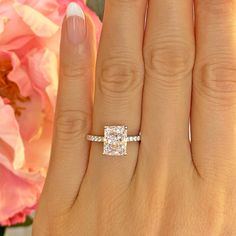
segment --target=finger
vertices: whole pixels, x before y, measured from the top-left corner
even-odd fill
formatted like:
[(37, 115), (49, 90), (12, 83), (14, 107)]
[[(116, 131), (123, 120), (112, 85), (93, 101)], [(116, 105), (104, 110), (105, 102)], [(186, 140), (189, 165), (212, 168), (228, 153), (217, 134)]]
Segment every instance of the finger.
[(87, 166), (87, 162), (89, 153), (89, 145), (85, 138), (90, 129), (91, 123), (92, 95), (92, 84), (94, 75), (95, 53), (95, 36), (93, 24), (89, 18), (85, 17), (80, 7), (76, 3), (72, 3), (68, 6), (67, 13), (67, 17), (64, 21), (62, 29), (60, 64), (60, 76), (57, 106), (55, 118), (55, 128), (51, 159), (48, 176), (44, 192), (54, 197), (53, 204), (63, 203), (65, 207), (72, 203), (78, 192), (79, 187)]
[[(189, 141), (188, 134), (191, 94), (192, 72), (194, 60), (194, 41), (193, 18), (193, 4), (192, 0), (150, 0), (149, 3), (147, 22), (147, 27), (145, 35), (144, 54), (146, 74), (144, 90), (142, 130), (143, 140), (141, 147), (140, 154), (144, 152), (150, 154), (147, 159), (140, 158), (141, 166), (152, 167), (155, 173), (160, 173), (155, 169), (164, 166), (160, 163), (167, 163), (168, 168), (178, 166), (185, 162), (189, 165), (191, 162), (189, 150)], [(148, 165), (143, 165), (142, 162), (148, 162)], [(157, 158), (158, 153), (163, 156)]]
[[(128, 125), (128, 135), (138, 135), (140, 127), (142, 90), (143, 84), (143, 76), (144, 72), (142, 54), (142, 50), (144, 23), (146, 8), (146, 0), (131, 1), (127, 0), (120, 1), (114, 0), (107, 0), (105, 6), (105, 11), (103, 28), (97, 65), (96, 86), (93, 125), (93, 134), (103, 134), (103, 128), (107, 125)], [(104, 146), (98, 143), (93, 143), (91, 150), (91, 159), (88, 170), (88, 175), (104, 177), (106, 182), (112, 181), (117, 184), (129, 182), (136, 164), (139, 143), (128, 143), (128, 155), (123, 158), (119, 157), (115, 158), (102, 156)], [(107, 178), (108, 174), (111, 178)]]
[(236, 148), (235, 120), (236, 114), (236, 43), (235, 39), (236, 1), (210, 0), (196, 0), (196, 21), (197, 53), (194, 77), (192, 123), (192, 144), (193, 156), (200, 174), (203, 176), (210, 176), (222, 181), (236, 171), (236, 156), (235, 158)]

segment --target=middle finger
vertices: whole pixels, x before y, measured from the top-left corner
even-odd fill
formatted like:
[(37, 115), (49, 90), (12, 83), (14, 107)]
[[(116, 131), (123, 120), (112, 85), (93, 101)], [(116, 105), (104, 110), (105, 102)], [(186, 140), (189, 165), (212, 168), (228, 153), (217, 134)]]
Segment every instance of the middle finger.
[(141, 165), (149, 168), (153, 167), (155, 173), (161, 172), (155, 170), (164, 164), (168, 168), (172, 165), (177, 171), (176, 165), (186, 164), (191, 166), (191, 159), (188, 134), (189, 128), (189, 119), (191, 96), (192, 72), (194, 61), (194, 43), (193, 10), (193, 0), (150, 0), (149, 5), (147, 27), (145, 37), (144, 51), (146, 75), (144, 89), (142, 132), (144, 138), (141, 146), (140, 153), (149, 153), (148, 158), (144, 159), (140, 158), (141, 163), (149, 163), (146, 165)]

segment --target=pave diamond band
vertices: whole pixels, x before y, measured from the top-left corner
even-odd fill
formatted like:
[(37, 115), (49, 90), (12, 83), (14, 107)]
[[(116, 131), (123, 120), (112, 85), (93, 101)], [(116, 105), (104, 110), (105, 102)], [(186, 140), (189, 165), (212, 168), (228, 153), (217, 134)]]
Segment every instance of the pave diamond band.
[(104, 142), (104, 137), (102, 136), (91, 135), (87, 135), (87, 140), (93, 142)]
[[(104, 136), (91, 135), (87, 135), (87, 140), (93, 142), (99, 142), (103, 143), (105, 139)], [(137, 142), (141, 141), (141, 136), (139, 135), (137, 136), (129, 136), (126, 138), (126, 142)]]
[(130, 142), (140, 142), (141, 140), (141, 135), (133, 136), (128, 136), (128, 130), (127, 126), (105, 126), (104, 129), (104, 136), (91, 135), (87, 135), (87, 140), (89, 141), (103, 143), (103, 153), (104, 155), (113, 156), (123, 156), (127, 155), (127, 143)]

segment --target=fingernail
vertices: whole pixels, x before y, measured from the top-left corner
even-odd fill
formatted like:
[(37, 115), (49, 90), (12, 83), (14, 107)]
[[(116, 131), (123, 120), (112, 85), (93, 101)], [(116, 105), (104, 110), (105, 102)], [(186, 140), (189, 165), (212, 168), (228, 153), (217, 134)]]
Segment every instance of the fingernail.
[(85, 38), (86, 34), (86, 30), (85, 17), (84, 13), (80, 6), (76, 3), (74, 2), (72, 2), (68, 5), (66, 13), (67, 17), (67, 32), (69, 41), (74, 44), (77, 45), (82, 42)]

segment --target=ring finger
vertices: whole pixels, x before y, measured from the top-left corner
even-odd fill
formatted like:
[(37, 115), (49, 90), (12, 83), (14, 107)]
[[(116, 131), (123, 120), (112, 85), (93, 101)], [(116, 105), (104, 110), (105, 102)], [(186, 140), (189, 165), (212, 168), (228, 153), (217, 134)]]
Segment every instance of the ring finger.
[[(146, 8), (146, 0), (128, 1), (107, 0), (105, 6), (104, 23), (97, 63), (96, 82), (95, 100), (92, 133), (96, 135), (102, 135), (104, 126), (121, 125), (128, 126), (128, 135), (136, 135), (139, 133), (141, 116), (141, 106), (143, 82), (144, 73), (142, 51), (144, 24)], [(125, 158), (115, 157), (102, 157), (103, 147), (100, 143), (92, 143), (88, 170), (87, 175), (96, 181), (98, 176), (104, 187), (106, 182), (110, 186), (125, 185), (129, 182), (136, 164), (138, 153), (138, 143), (132, 143), (128, 144), (127, 156)], [(111, 182), (116, 184), (112, 185)]]

